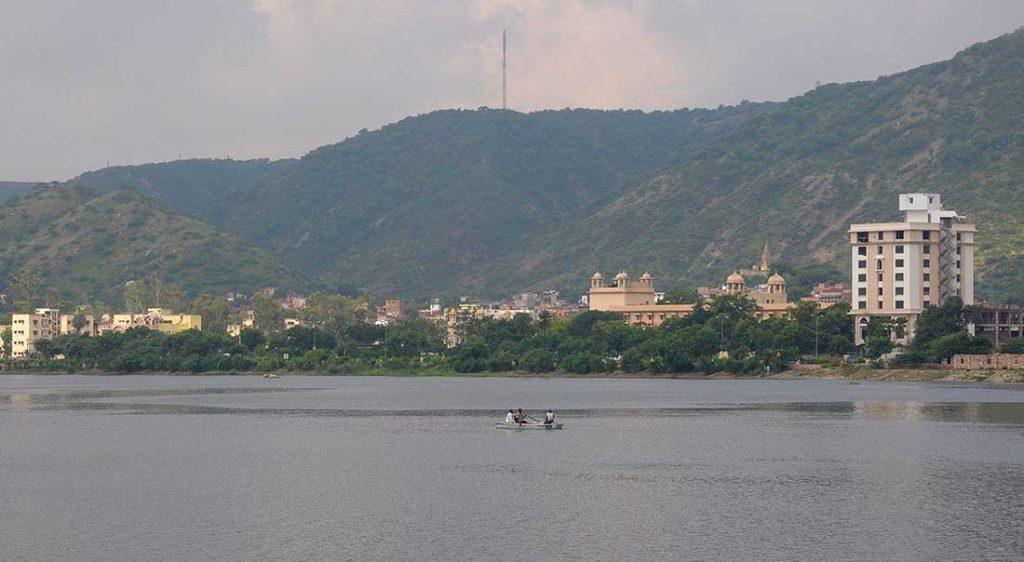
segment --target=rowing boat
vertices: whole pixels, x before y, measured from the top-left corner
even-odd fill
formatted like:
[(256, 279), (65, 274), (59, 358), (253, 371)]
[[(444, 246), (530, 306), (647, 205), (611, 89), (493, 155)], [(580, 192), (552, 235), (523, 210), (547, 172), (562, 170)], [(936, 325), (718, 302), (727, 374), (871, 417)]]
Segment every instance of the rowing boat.
[(519, 424), (513, 423), (511, 424), (500, 422), (496, 424), (496, 428), (501, 429), (530, 429), (553, 430), (562, 430), (562, 424), (560, 423), (549, 424), (537, 423), (527, 423)]

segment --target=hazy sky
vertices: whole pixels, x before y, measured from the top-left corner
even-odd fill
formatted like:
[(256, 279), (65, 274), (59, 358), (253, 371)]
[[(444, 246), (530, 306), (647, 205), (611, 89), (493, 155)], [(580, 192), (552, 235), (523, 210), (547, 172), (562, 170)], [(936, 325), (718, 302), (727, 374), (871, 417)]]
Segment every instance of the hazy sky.
[(732, 104), (743, 100), (781, 100), (807, 91), (820, 79), (823, 83), (867, 79), (947, 58), (966, 46), (1024, 26), (1023, 0), (637, 0), (633, 1), (537, 0), (392, 1), (385, 0), (0, 0), (0, 180), (59, 180), (102, 166), (195, 157), (289, 157), (410, 115), (448, 107), (500, 107), (500, 30), (507, 28), (510, 42), (509, 105), (516, 110), (573, 107), (657, 109)]

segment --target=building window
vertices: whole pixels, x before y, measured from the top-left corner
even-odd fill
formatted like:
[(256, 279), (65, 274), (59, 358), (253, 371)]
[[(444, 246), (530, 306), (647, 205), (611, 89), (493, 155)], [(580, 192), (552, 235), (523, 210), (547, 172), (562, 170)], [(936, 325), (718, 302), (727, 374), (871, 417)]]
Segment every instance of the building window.
[(900, 254), (904, 253), (904, 246), (902, 245), (897, 245), (895, 248), (895, 253)]
[(866, 274), (861, 273), (860, 275), (859, 273), (857, 278), (858, 282), (866, 282)]
[(922, 235), (923, 240), (930, 240), (931, 237), (930, 236), (931, 232), (929, 231), (924, 231), (923, 230)]
[(880, 272), (877, 276), (877, 280), (879, 283), (883, 282), (883, 274), (881, 273)]
[(884, 249), (883, 246), (877, 246), (877, 252), (875, 252), (879, 255), (883, 254)]
[(904, 260), (902, 259), (896, 259), (895, 262), (895, 267), (899, 268), (904, 267)]
[(895, 276), (895, 280), (898, 281), (903, 281), (904, 279), (904, 274), (902, 273), (896, 273)]
[(896, 300), (895, 303), (894, 307), (897, 309), (903, 309), (904, 307), (904, 301), (900, 300)]
[(878, 301), (877, 306), (877, 308), (881, 309), (884, 308), (884, 304), (883, 301)]
[(858, 263), (858, 268), (862, 268), (860, 269), (866, 268), (866, 260), (859, 260)]
[(956, 235), (956, 239), (957, 241), (961, 241), (962, 239), (961, 233), (957, 233)]
[(882, 271), (883, 269), (883, 265), (882, 260), (877, 260), (876, 263), (876, 271)]
[(904, 293), (904, 288), (902, 287), (895, 287), (895, 295), (900, 296), (902, 296)]
[(858, 304), (858, 309), (866, 309), (867, 307), (866, 301), (859, 301)]
[(895, 239), (898, 240), (903, 240), (905, 236), (905, 232), (901, 230), (902, 231), (896, 231), (895, 235)]
[(930, 280), (930, 273), (924, 273), (923, 276), (923, 281), (925, 282), (929, 282)]
[(961, 282), (961, 274), (957, 274), (956, 276), (956, 280), (957, 282)]
[(877, 240), (881, 241), (884, 240), (884, 232), (878, 232), (877, 235)]
[(930, 259), (927, 259), (923, 260), (923, 267), (928, 268), (930, 267)]
[(857, 233), (857, 242), (861, 243), (865, 243), (868, 242), (868, 233), (864, 232), (860, 232), (862, 233)]
[(878, 296), (882, 296), (883, 294), (883, 287), (878, 287), (877, 292)]
[(961, 268), (961, 260), (957, 260), (956, 263), (956, 268)]
[(924, 287), (923, 290), (923, 294), (926, 296), (930, 295), (930, 287)]
[(924, 245), (923, 248), (923, 253), (926, 254), (930, 254), (930, 245)]
[(860, 288), (858, 288), (858, 296), (866, 296), (866, 288), (862, 287)]
[(858, 255), (862, 256), (866, 256), (867, 254), (867, 249), (865, 246), (861, 246), (857, 248), (857, 251)]

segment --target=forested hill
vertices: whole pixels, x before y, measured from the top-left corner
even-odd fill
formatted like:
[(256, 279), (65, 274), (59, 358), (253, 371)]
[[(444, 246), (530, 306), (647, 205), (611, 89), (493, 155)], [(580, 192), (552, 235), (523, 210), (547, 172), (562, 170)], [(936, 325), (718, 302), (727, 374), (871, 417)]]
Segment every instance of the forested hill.
[(302, 274), (394, 295), (467, 294), (500, 295), (519, 289), (552, 287), (580, 290), (593, 270), (650, 269), (662, 287), (680, 282), (711, 282), (756, 260), (766, 240), (785, 269), (818, 264), (841, 279), (847, 267), (844, 232), (849, 222), (896, 218), (896, 193), (914, 190), (941, 192), (948, 205), (979, 223), (979, 293), (993, 299), (1024, 296), (1024, 32), (1020, 31), (966, 49), (952, 59), (871, 81), (825, 85), (786, 102), (667, 112), (567, 110), (525, 114), (501, 110), (441, 111), (415, 117), (315, 150), (297, 161), (194, 161), (100, 171), (75, 180), (97, 191), (131, 185), (162, 200), (170, 209), (204, 219), (264, 247)]
[(98, 302), (115, 303), (121, 301), (121, 292), (126, 281), (158, 278), (193, 295), (201, 293), (221, 294), (231, 290), (256, 290), (270, 285), (308, 291), (314, 284), (281, 265), (264, 251), (236, 236), (223, 233), (203, 221), (166, 213), (158, 202), (133, 190), (117, 190), (95, 197), (78, 186), (44, 185), (15, 202), (0, 206), (0, 278), (10, 279), (22, 268), (39, 273), (44, 284), (65, 297), (92, 303)]
[(13, 197), (20, 196), (30, 191), (35, 187), (36, 183), (26, 182), (0, 181), (0, 203)]

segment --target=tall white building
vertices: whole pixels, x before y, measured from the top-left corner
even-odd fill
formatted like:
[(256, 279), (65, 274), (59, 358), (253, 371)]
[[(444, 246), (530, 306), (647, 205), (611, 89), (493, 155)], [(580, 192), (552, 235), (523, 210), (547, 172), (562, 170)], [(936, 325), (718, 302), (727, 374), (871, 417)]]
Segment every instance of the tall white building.
[(939, 305), (947, 298), (957, 296), (966, 304), (974, 303), (974, 250), (976, 227), (959, 221), (964, 219), (954, 211), (942, 209), (940, 194), (913, 193), (899, 195), (899, 209), (905, 213), (905, 221), (889, 223), (853, 224), (849, 229), (852, 266), (852, 314), (855, 325), (855, 343), (860, 346), (864, 341), (864, 330), (872, 317), (902, 318), (906, 320), (906, 333), (897, 343), (908, 343), (913, 334), (917, 317), (927, 305)]

